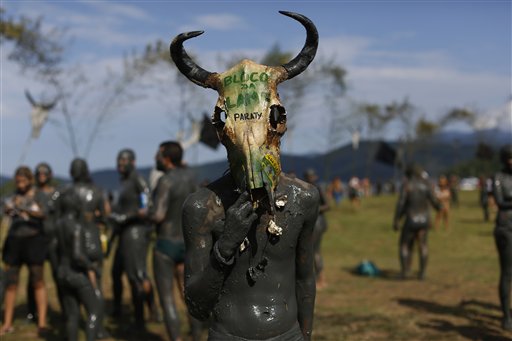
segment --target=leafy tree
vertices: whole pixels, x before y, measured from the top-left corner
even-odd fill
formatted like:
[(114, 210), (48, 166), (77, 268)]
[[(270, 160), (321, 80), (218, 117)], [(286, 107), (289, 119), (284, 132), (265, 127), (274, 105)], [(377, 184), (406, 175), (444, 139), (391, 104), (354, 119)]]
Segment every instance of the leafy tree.
[(282, 50), (279, 44), (275, 43), (270, 49), (263, 57), (260, 62), (261, 64), (271, 66), (277, 66), (285, 64), (291, 60), (293, 56), (291, 52), (282, 51)]
[[(182, 141), (188, 125), (192, 126), (196, 122), (202, 119), (203, 114), (208, 105), (205, 101), (205, 96), (201, 96), (202, 89), (188, 80), (182, 73), (178, 71), (174, 63), (170, 57), (168, 45), (159, 40), (147, 45), (143, 54), (137, 57), (137, 61), (142, 66), (148, 69), (141, 81), (144, 82), (146, 89), (158, 94), (157, 99), (163, 106), (173, 127), (178, 127), (177, 140)], [(173, 99), (169, 94), (169, 85), (172, 81), (177, 86), (179, 93), (173, 98), (178, 98), (179, 103), (178, 107), (169, 101)], [(198, 59), (190, 51), (186, 52), (195, 60)]]
[(468, 109), (462, 108), (453, 108), (441, 119), (439, 123), (441, 126), (445, 126), (447, 124), (454, 122), (465, 122), (469, 124), (467, 125), (473, 126), (474, 121), (475, 123), (476, 114)]
[(87, 158), (92, 150), (94, 144), (101, 135), (106, 126), (113, 120), (123, 107), (144, 97), (140, 92), (139, 81), (149, 69), (148, 65), (141, 63), (136, 55), (126, 56), (121, 71), (106, 70), (102, 79), (90, 79), (80, 65), (63, 68), (59, 74), (50, 78), (49, 82), (55, 90), (59, 99), (58, 109), (62, 113), (63, 122), (53, 119), (52, 123), (65, 128), (67, 134), (61, 135), (70, 147), (74, 157), (81, 156)]
[(8, 55), (9, 59), (14, 61), (20, 65), (23, 70), (31, 69), (43, 76), (53, 75), (59, 72), (59, 66), (62, 60), (63, 47), (61, 40), (64, 32), (58, 29), (46, 30), (42, 30), (42, 18), (33, 19), (22, 17), (15, 19), (7, 16), (4, 9), (0, 7), (0, 43), (4, 44), (8, 42), (13, 44), (13, 49)]
[[(87, 157), (90, 153), (94, 144), (108, 123), (112, 121), (122, 107), (143, 97), (136, 90), (142, 80), (142, 76), (147, 73), (153, 68), (155, 53), (148, 47), (142, 56), (134, 54), (125, 57), (124, 62), (120, 71), (107, 70), (101, 79), (92, 79), (87, 76), (81, 65), (69, 65), (65, 63), (66, 41), (68, 41), (65, 30), (57, 28), (49, 29), (42, 29), (42, 18), (32, 19), (22, 16), (18, 18), (7, 17), (4, 9), (0, 8), (0, 43), (7, 43), (12, 44), (12, 50), (7, 57), (19, 64), (23, 72), (27, 70), (34, 71), (37, 78), (47, 84), (46, 91), (54, 93), (54, 98), (58, 98), (58, 105), (54, 110), (61, 114), (60, 118), (53, 115), (48, 121), (58, 128), (58, 133), (66, 142), (74, 156), (82, 156)], [(156, 51), (161, 55), (158, 60), (163, 59), (163, 44), (156, 45)]]
[(426, 139), (432, 136), (433, 135), (440, 129), (441, 125), (438, 123), (433, 122), (428, 120), (424, 117), (421, 117), (417, 122), (415, 126), (415, 134), (417, 138), (421, 140)]

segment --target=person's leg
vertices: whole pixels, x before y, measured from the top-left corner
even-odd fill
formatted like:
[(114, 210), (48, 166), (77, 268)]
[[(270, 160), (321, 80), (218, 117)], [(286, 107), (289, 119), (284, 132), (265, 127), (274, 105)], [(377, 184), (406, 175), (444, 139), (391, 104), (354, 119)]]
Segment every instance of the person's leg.
[(313, 233), (313, 243), (314, 259), (314, 263), (316, 274), (316, 280), (317, 288), (320, 289), (324, 288), (326, 285), (323, 270), (324, 266), (323, 265), (323, 260), (321, 252), (321, 244), (323, 236), (326, 230), (326, 223), (323, 217), (319, 216), (315, 225)]
[(37, 310), (36, 306), (34, 293), (34, 289), (32, 285), (33, 279), (32, 279), (29, 274), (29, 279), (26, 286), (27, 308), (27, 318), (29, 321), (36, 322), (37, 320)]
[(413, 232), (408, 229), (409, 228), (404, 227), (401, 232), (399, 243), (399, 254), (401, 269), (401, 277), (405, 279), (410, 270), (411, 264), (411, 253), (413, 245), (414, 240), (414, 236)]
[[(189, 322), (190, 328), (190, 333), (193, 341), (201, 341), (201, 334), (203, 327), (203, 323), (195, 318), (187, 312), (187, 317)], [(180, 296), (183, 302), (185, 302), (184, 293), (184, 263), (180, 263), (175, 266), (175, 279), (179, 289)]]
[(153, 322), (162, 322), (162, 320), (159, 312), (158, 307), (155, 301), (154, 289), (151, 280), (148, 278), (144, 280), (143, 284), (143, 288), (145, 293), (145, 297), (144, 298), (150, 313), (150, 317)]
[(104, 326), (105, 308), (105, 304), (103, 292), (102, 287), (102, 260), (96, 265), (98, 270), (96, 275), (97, 275), (96, 283), (97, 287), (94, 291), (98, 302), (99, 307), (97, 313), (94, 314), (98, 317), (97, 318), (96, 339), (102, 339), (109, 338), (110, 334), (105, 330)]
[(0, 335), (5, 333), (9, 331), (12, 327), (16, 298), (18, 280), (19, 270), (19, 266), (7, 266), (5, 270), (6, 284), (6, 288), (4, 302), (4, 321), (2, 326), (0, 329)]
[(428, 261), (428, 229), (425, 228), (418, 231), (417, 236), (418, 243), (419, 247), (419, 251), (420, 267), (418, 278), (422, 281), (425, 277), (425, 273)]
[(444, 225), (446, 230), (449, 230), (450, 228), (449, 219), (449, 215), (450, 213), (448, 208), (443, 212), (444, 214)]
[(112, 278), (113, 303), (113, 309), (112, 316), (118, 317), (121, 315), (122, 305), (123, 285), (122, 282), (122, 277), (123, 269), (121, 247), (120, 242), (118, 242), (117, 248), (115, 253), (111, 272)]
[(161, 308), (162, 308), (164, 321), (167, 332), (171, 340), (177, 341), (181, 340), (179, 315), (175, 305), (174, 288), (173, 286), (175, 265), (171, 258), (156, 250), (154, 250), (153, 257), (153, 271), (157, 290), (159, 295)]
[(512, 330), (512, 318), (510, 308), (511, 282), (512, 282), (512, 231), (504, 229), (495, 229), (495, 239), (499, 257), (500, 267), (500, 276), (498, 288), (500, 301), (503, 314), (503, 328), (507, 330)]
[[(82, 282), (77, 289), (77, 296), (80, 302), (84, 307), (87, 312), (88, 317), (85, 327), (86, 341), (93, 341), (97, 339), (97, 335), (103, 330), (103, 321), (101, 317), (102, 311), (102, 303), (98, 296), (97, 290), (94, 289), (89, 281), (83, 276)], [(108, 333), (105, 331), (101, 338), (105, 338), (108, 337)]]
[(1, 267), (0, 269), (0, 302), (4, 303), (3, 302), (4, 300), (5, 288), (5, 273)]
[(484, 216), (484, 221), (489, 221), (490, 214), (489, 213), (489, 208), (487, 204), (486, 205), (481, 208), (483, 208)]
[[(143, 287), (145, 295), (144, 299), (150, 313), (150, 317), (153, 322), (163, 322), (157, 305), (155, 299), (154, 290), (153, 285), (148, 275), (143, 282)], [(152, 230), (147, 229), (146, 231), (144, 243), (143, 247), (144, 257), (145, 261), (147, 259), (149, 247), (150, 238), (151, 236), (149, 232)], [(144, 262), (144, 270), (148, 267)], [(148, 272), (145, 270), (146, 274)]]
[(34, 295), (37, 308), (38, 322), (38, 328), (46, 328), (46, 318), (48, 302), (47, 301), (47, 294), (46, 287), (44, 281), (43, 268), (43, 265), (29, 265), (30, 278), (32, 279), (31, 285), (34, 289)]
[(68, 341), (74, 341), (78, 340), (78, 328), (80, 315), (80, 311), (78, 301), (73, 290), (70, 287), (66, 286), (62, 288), (62, 296), (64, 309), (65, 313), (63, 313), (64, 318), (66, 322), (66, 335)]
[(62, 297), (61, 290), (57, 276), (58, 267), (59, 263), (58, 252), (58, 242), (56, 237), (52, 237), (48, 244), (48, 258), (51, 268), (52, 277), (57, 291), (58, 302), (61, 310), (64, 309), (62, 301)]
[(436, 232), (439, 228), (440, 223), (442, 218), (442, 211), (443, 209), (440, 210), (436, 212), (436, 213), (434, 225), (434, 229)]
[(124, 267), (131, 287), (132, 297), (132, 302), (134, 306), (135, 319), (136, 323), (139, 328), (144, 328), (145, 324), (144, 317), (144, 304), (148, 290), (152, 288), (147, 275), (146, 265), (147, 247), (146, 235), (145, 233), (146, 227), (142, 226), (131, 226), (124, 235), (122, 253)]

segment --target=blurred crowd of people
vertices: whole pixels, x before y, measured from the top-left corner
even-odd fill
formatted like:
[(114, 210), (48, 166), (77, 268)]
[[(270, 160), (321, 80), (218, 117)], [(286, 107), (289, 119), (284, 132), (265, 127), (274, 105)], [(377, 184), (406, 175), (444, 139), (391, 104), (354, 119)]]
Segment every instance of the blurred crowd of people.
[[(0, 335), (13, 332), (13, 322), (20, 267), (26, 265), (29, 271), (27, 290), (27, 319), (36, 322), (40, 336), (48, 332), (47, 319), (48, 298), (44, 276), (44, 262), (49, 262), (53, 279), (56, 284), (59, 304), (66, 323), (65, 331), (68, 340), (77, 340), (81, 305), (86, 309), (88, 319), (85, 325), (87, 340), (107, 338), (110, 333), (104, 328), (105, 302), (103, 285), (105, 281), (104, 260), (114, 254), (110, 272), (113, 297), (112, 317), (117, 318), (122, 315), (122, 275), (126, 275), (130, 283), (135, 325), (138, 330), (144, 330), (146, 319), (164, 322), (171, 340), (181, 340), (179, 319), (175, 304), (174, 285), (183, 294), (183, 273), (184, 247), (181, 229), (181, 206), (186, 197), (200, 186), (186, 170), (181, 173), (175, 169), (186, 169), (182, 161), (183, 152), (178, 143), (167, 141), (159, 146), (155, 159), (157, 172), (153, 173), (151, 189), (136, 169), (135, 154), (131, 149), (121, 150), (117, 157), (117, 169), (121, 180), (116, 200), (93, 183), (86, 160), (74, 159), (69, 166), (72, 183), (56, 186), (50, 165), (43, 163), (38, 164), (34, 171), (25, 166), (18, 167), (14, 173), (15, 192), (3, 201), (4, 218), (8, 219), (9, 228), (2, 255), (4, 266), (0, 271), (0, 298), (4, 304), (4, 315)], [(399, 243), (401, 274), (405, 278), (410, 271), (412, 246), (416, 240), (419, 244), (420, 256), (420, 279), (424, 278), (428, 255), (427, 238), (428, 228), (450, 230), (450, 209), (458, 206), (459, 177), (442, 175), (434, 179), (416, 165), (406, 169), (404, 180), (398, 185), (393, 181), (372, 183), (370, 179), (353, 176), (344, 183), (338, 175), (328, 183), (321, 183), (314, 169), (307, 169), (302, 178), (316, 187), (320, 194), (319, 216), (314, 229), (313, 246), (318, 290), (327, 286), (321, 249), (322, 239), (328, 227), (325, 214), (332, 205), (339, 206), (346, 198), (353, 209), (359, 209), (363, 199), (387, 193), (395, 194), (397, 187), (399, 196), (393, 227), (400, 231), (399, 220), (405, 216)], [(480, 199), (485, 221), (489, 220), (492, 212), (499, 208), (493, 193), (495, 185), (490, 177), (480, 177)], [(151, 239), (155, 240), (153, 277), (149, 276), (146, 261)], [(201, 323), (188, 316), (193, 339), (199, 339), (202, 327)], [(433, 224), (429, 221), (428, 205), (437, 210)], [(159, 291), (161, 315), (154, 297), (154, 282)], [(169, 199), (169, 192), (181, 193), (179, 199)], [(145, 305), (150, 316), (144, 317)], [(167, 176), (173, 169), (175, 178)]]
[[(44, 337), (50, 330), (47, 324), (48, 299), (47, 294), (47, 281), (44, 277), (44, 263), (49, 262), (65, 327), (63, 340), (77, 340), (82, 306), (88, 315), (84, 326), (87, 341), (111, 337), (103, 324), (106, 313), (104, 291), (105, 275), (104, 262), (107, 257), (113, 257), (110, 273), (113, 297), (112, 318), (122, 317), (123, 275), (127, 277), (130, 287), (134, 317), (134, 331), (145, 331), (145, 322), (149, 319), (165, 323), (169, 336), (173, 340), (181, 340), (179, 315), (176, 308), (175, 285), (183, 299), (183, 279), (184, 244), (181, 228), (181, 207), (186, 197), (197, 189), (197, 183), (182, 161), (183, 151), (178, 142), (166, 141), (159, 146), (155, 158), (156, 169), (161, 172), (152, 192), (144, 179), (137, 171), (135, 153), (129, 149), (121, 150), (117, 157), (117, 168), (120, 178), (116, 199), (95, 185), (90, 175), (87, 161), (75, 158), (70, 165), (71, 183), (57, 185), (53, 179), (52, 168), (46, 163), (37, 164), (34, 172), (27, 166), (19, 166), (14, 173), (14, 193), (3, 200), (3, 226), (8, 226), (7, 236), (3, 244), (2, 260), (4, 265), (0, 272), (0, 297), (4, 310), (0, 335), (14, 332), (14, 316), (20, 269), (25, 264), (29, 271), (27, 290), (27, 319), (36, 323), (39, 336)], [(156, 241), (153, 250), (153, 277), (149, 276), (146, 262), (151, 239)], [(189, 316), (194, 341), (199, 339), (202, 325)], [(158, 288), (162, 317), (155, 301), (154, 282)], [(145, 310), (151, 315), (144, 316)]]

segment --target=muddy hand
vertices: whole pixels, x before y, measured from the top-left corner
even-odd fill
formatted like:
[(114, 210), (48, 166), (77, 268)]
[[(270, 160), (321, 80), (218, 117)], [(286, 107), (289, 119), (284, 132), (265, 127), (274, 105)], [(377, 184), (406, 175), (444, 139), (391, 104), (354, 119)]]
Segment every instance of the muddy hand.
[(218, 244), (219, 251), (224, 258), (229, 259), (234, 255), (235, 251), (244, 240), (252, 224), (256, 220), (257, 215), (254, 211), (248, 192), (243, 192), (237, 200), (227, 211), (225, 220), (224, 231), (217, 242)]

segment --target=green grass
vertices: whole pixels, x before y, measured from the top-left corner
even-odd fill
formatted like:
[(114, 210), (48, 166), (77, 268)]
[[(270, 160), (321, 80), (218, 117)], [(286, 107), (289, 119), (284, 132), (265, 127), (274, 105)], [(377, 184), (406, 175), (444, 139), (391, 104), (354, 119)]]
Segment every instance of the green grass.
[[(396, 197), (386, 196), (364, 199), (361, 208), (354, 211), (346, 201), (328, 212), (329, 226), (322, 245), (328, 287), (317, 293), (315, 317), (314, 340), (507, 340), (512, 338), (512, 334), (503, 333), (500, 328), (500, 313), (497, 293), (498, 263), (492, 232), (493, 222), (484, 223), (481, 210), (478, 205), (478, 192), (461, 192), (460, 197), (460, 207), (452, 210), (450, 230), (429, 231), (430, 255), (426, 281), (419, 281), (413, 278), (403, 281), (397, 279), (399, 267), (397, 249), (399, 233), (392, 231), (392, 221)], [(168, 340), (163, 324), (148, 323), (149, 334), (132, 334), (130, 327), (131, 315), (128, 310), (121, 323), (107, 319), (107, 327), (119, 340)], [(17, 330), (15, 334), (4, 337), (1, 341), (18, 340), (34, 340), (36, 327), (24, 322), (24, 292), (20, 290), (15, 326)], [(354, 275), (351, 270), (364, 259), (370, 259), (384, 272), (384, 276), (377, 278), (368, 278)], [(51, 309), (50, 324), (61, 326), (53, 284), (49, 279), (48, 283)], [(127, 310), (130, 302), (128, 286), (125, 281), (125, 301)], [(104, 283), (107, 298), (111, 297), (108, 275)], [(413, 263), (413, 276), (418, 268), (418, 260), (415, 252)], [(47, 339), (61, 340), (56, 331)], [(24, 288), (25, 275), (19, 288)], [(110, 259), (105, 268), (110, 270)]]

